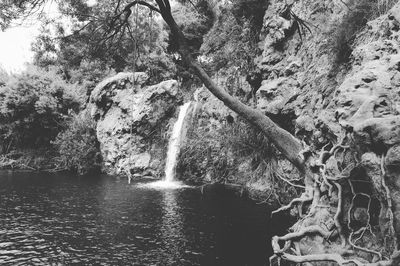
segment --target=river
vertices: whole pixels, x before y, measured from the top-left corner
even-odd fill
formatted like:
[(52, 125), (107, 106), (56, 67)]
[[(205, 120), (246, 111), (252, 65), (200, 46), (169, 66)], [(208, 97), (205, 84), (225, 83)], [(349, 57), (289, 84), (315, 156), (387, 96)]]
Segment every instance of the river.
[(175, 190), (156, 190), (143, 188), (133, 181), (129, 186), (126, 179), (102, 176), (82, 178), (61, 174), (0, 171), (0, 265), (208, 265), (267, 265), (268, 257), (271, 253), (270, 239), (272, 235), (284, 232), (287, 222), (281, 219), (271, 220), (268, 206), (254, 202), (222, 189), (207, 191), (203, 195), (197, 188), (187, 188)]

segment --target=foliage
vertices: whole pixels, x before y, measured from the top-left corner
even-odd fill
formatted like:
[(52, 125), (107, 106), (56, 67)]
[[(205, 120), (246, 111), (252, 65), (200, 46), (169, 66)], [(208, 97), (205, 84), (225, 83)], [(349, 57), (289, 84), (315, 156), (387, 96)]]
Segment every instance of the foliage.
[(188, 142), (183, 149), (181, 153), (181, 157), (179, 161), (179, 168), (184, 171), (188, 171), (188, 173), (183, 173), (183, 177), (193, 175), (197, 177), (204, 176), (209, 172), (214, 177), (223, 179), (228, 179), (234, 176), (237, 171), (238, 160), (246, 160), (246, 157), (251, 157), (253, 167), (257, 168), (262, 161), (270, 159), (273, 153), (270, 144), (266, 138), (255, 129), (241, 121), (231, 124), (224, 124), (219, 128), (200, 127), (199, 129), (190, 133)]
[[(195, 54), (198, 54), (200, 48), (203, 42), (203, 38), (206, 33), (210, 30), (214, 21), (214, 14), (212, 9), (212, 5), (207, 0), (189, 1), (184, 1), (180, 0), (180, 4), (176, 4), (173, 11), (173, 15), (177, 23), (184, 34), (190, 47)], [(174, 39), (170, 38), (169, 42), (171, 51), (177, 51), (178, 45)]]
[(329, 43), (332, 43), (334, 52), (337, 56), (337, 64), (349, 62), (348, 61), (352, 52), (352, 43), (360, 30), (366, 26), (368, 21), (376, 18), (381, 15), (386, 14), (389, 10), (398, 1), (392, 0), (383, 1), (381, 0), (351, 0), (347, 4), (348, 11), (341, 23), (338, 25), (330, 35), (331, 39)]
[(59, 154), (58, 161), (59, 159), (59, 167), (68, 169), (82, 175), (99, 171), (101, 166), (101, 159), (99, 143), (96, 136), (95, 123), (86, 112), (85, 114), (75, 115), (69, 120), (64, 131), (60, 132), (53, 143)]
[(243, 73), (246, 73), (254, 67), (253, 60), (260, 51), (258, 48), (259, 34), (261, 29), (263, 16), (266, 8), (266, 2), (259, 0), (243, 0), (218, 6), (216, 21), (211, 29), (204, 38), (204, 42), (200, 51), (211, 59), (208, 66), (212, 72), (225, 68), (234, 67), (239, 67)]
[(70, 113), (79, 109), (81, 103), (76, 93), (76, 86), (67, 83), (54, 73), (41, 70), (34, 68), (30, 68), (20, 75), (12, 76), (3, 87), (0, 87), (0, 138), (2, 141), (2, 146), (25, 147), (31, 147), (48, 146), (51, 140), (57, 135), (61, 128), (61, 124)]
[(41, 7), (45, 4), (46, 0), (7, 0), (5, 1), (0, 1), (0, 30), (3, 30), (10, 26), (13, 21), (19, 18), (25, 18), (34, 14), (40, 13)]
[[(44, 27), (33, 48), (35, 52), (35, 64), (44, 67), (55, 65), (59, 67), (66, 79), (75, 79), (74, 74), (89, 65), (101, 65), (97, 72), (104, 71), (103, 76), (109, 75), (110, 70), (121, 71), (146, 71), (150, 74), (150, 82), (157, 82), (175, 75), (176, 70), (172, 60), (172, 56), (167, 53), (168, 37), (157, 14), (151, 12), (145, 7), (138, 5), (132, 9), (132, 14), (129, 18), (126, 25), (118, 32), (114, 31), (117, 27), (112, 20), (116, 13), (122, 12), (123, 7), (130, 1), (98, 1), (96, 5), (89, 7), (85, 1), (65, 1), (60, 4), (60, 12), (65, 15), (62, 21), (49, 23), (50, 26)], [(86, 79), (90, 81), (94, 79), (89, 75)], [(65, 23), (67, 17), (71, 19), (69, 23)]]
[(54, 150), (47, 147), (41, 148), (27, 149), (22, 147), (21, 149), (14, 150), (7, 152), (6, 150), (2, 155), (0, 152), (0, 169), (7, 169), (30, 170), (45, 170), (49, 171), (57, 169), (56, 154)]
[(0, 87), (5, 85), (7, 82), (9, 78), (9, 74), (7, 73), (5, 69), (3, 69), (0, 65)]
[(108, 77), (114, 76), (116, 74), (114, 70), (110, 68), (105, 64), (98, 60), (88, 61), (90, 60), (83, 60), (77, 68), (71, 69), (68, 71), (69, 79), (70, 83), (78, 84), (80, 89), (79, 94), (87, 103), (93, 89), (103, 80)]
[(180, 157), (178, 161), (177, 170), (180, 175), (180, 179), (190, 182), (198, 183), (207, 182), (225, 182), (246, 185), (252, 188), (267, 190), (277, 198), (285, 199), (293, 195), (297, 195), (297, 191), (286, 183), (282, 182), (282, 176), (288, 175), (279, 169), (285, 168), (278, 164), (279, 155), (268, 139), (258, 130), (242, 120), (235, 121), (237, 122), (223, 124), (219, 128), (215, 128), (206, 126), (199, 126), (193, 131), (189, 133), (188, 139), (181, 151)]

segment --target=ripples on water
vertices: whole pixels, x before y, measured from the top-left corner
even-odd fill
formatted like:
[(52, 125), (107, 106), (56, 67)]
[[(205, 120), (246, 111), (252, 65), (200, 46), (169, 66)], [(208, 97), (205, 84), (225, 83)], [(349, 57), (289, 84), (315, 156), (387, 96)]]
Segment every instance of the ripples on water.
[(7, 265), (231, 265), (266, 265), (271, 249), (269, 242), (273, 228), (282, 230), (282, 222), (273, 224), (269, 220), (265, 205), (257, 205), (249, 201), (241, 199), (223, 191), (200, 194), (199, 190), (192, 188), (173, 190), (158, 190), (141, 188), (134, 184), (128, 185), (125, 179), (121, 180), (103, 176), (99, 178), (80, 178), (62, 175), (24, 173), (0, 172), (0, 265)]

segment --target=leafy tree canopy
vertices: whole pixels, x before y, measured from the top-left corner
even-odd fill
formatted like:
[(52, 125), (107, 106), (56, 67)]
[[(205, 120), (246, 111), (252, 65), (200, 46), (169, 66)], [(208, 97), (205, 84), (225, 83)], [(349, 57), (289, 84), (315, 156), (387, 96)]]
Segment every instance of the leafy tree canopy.
[[(113, 21), (113, 16), (120, 11), (129, 1), (99, 1), (95, 6), (88, 6), (85, 1), (71, 1), (60, 2), (59, 8), (64, 17), (63, 21), (53, 21), (42, 28), (41, 34), (33, 46), (35, 54), (35, 64), (44, 67), (54, 65), (59, 68), (65, 78), (76, 81), (88, 80), (97, 82), (98, 72), (103, 72), (103, 78), (109, 74), (111, 70), (120, 71), (148, 71), (153, 82), (173, 77), (176, 71), (172, 59), (172, 55), (167, 53), (168, 41), (168, 35), (159, 16), (147, 8), (139, 5), (132, 9), (132, 15), (119, 30), (118, 35), (112, 32), (113, 27), (118, 27), (117, 21)], [(90, 72), (84, 71), (88, 76), (76, 75), (80, 70), (91, 69), (100, 67), (93, 78)], [(69, 23), (65, 22), (68, 17)]]
[(10, 143), (16, 147), (22, 146), (27, 147), (36, 147), (48, 145), (53, 138), (57, 135), (62, 126), (63, 122), (72, 111), (78, 111), (81, 104), (80, 98), (76, 92), (77, 88), (73, 85), (69, 84), (64, 81), (52, 71), (44, 71), (33, 67), (21, 74), (11, 77), (4, 86), (0, 87), (0, 137), (3, 145), (10, 145)]

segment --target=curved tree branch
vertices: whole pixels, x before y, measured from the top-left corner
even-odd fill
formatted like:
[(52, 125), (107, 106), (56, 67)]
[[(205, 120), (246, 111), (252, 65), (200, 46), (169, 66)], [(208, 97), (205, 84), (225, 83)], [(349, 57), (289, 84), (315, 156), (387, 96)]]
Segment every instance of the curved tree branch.
[[(170, 9), (168, 9), (169, 1), (167, 0), (156, 0), (164, 20), (168, 25), (174, 37), (179, 45), (179, 52), (186, 63), (202, 81), (209, 91), (213, 94), (229, 108), (237, 113), (262, 131), (274, 144), (277, 149), (291, 162), (298, 168), (303, 175), (305, 174), (305, 168), (304, 159), (300, 154), (301, 149), (302, 151), (301, 143), (291, 134), (278, 126), (269, 118), (259, 111), (248, 106), (239, 101), (217, 85), (193, 57), (190, 50), (185, 37), (183, 33), (172, 16)], [(312, 186), (312, 180), (305, 180), (305, 183)]]
[[(297, 167), (303, 176), (306, 176), (305, 185), (312, 187), (312, 180), (307, 178), (304, 159), (300, 153), (302, 149), (301, 143), (291, 134), (277, 125), (268, 117), (259, 111), (248, 106), (238, 100), (217, 85), (193, 57), (186, 39), (173, 17), (171, 12), (171, 8), (169, 0), (155, 0), (158, 6), (158, 8), (142, 0), (137, 0), (127, 4), (121, 12), (112, 18), (110, 25), (110, 30), (114, 31), (106, 39), (113, 38), (123, 27), (127, 22), (132, 12), (131, 9), (134, 6), (139, 4), (147, 7), (154, 11), (160, 13), (162, 17), (169, 27), (173, 36), (177, 42), (179, 47), (179, 52), (186, 63), (202, 81), (209, 91), (220, 100), (229, 108), (237, 113), (262, 131), (272, 142), (279, 151), (292, 163)], [(114, 24), (119, 21), (118, 25)]]

